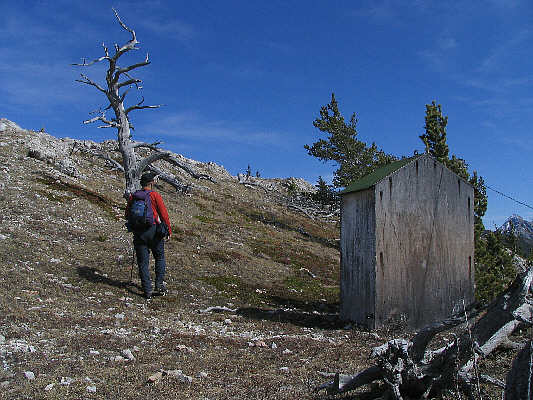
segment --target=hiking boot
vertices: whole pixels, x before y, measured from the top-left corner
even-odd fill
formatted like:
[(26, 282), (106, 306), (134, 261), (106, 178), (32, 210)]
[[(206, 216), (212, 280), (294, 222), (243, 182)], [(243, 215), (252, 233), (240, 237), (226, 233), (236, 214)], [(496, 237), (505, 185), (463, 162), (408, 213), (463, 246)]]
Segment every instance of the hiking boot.
[(154, 295), (159, 296), (165, 296), (167, 293), (167, 289), (165, 285), (163, 284), (159, 286), (156, 286), (155, 290)]
[(145, 299), (146, 300), (148, 301), (152, 299), (152, 293), (144, 293), (143, 296)]

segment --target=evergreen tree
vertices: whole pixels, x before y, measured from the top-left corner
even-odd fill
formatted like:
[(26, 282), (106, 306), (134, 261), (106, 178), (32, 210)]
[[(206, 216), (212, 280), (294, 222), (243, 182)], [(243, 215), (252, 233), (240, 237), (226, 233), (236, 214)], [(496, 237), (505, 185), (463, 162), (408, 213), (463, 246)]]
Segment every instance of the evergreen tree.
[(446, 128), (448, 120), (448, 117), (442, 115), (441, 104), (437, 105), (433, 100), (431, 104), (426, 105), (425, 127), (425, 133), (419, 137), (424, 143), (426, 147), (425, 151), (430, 154), (445, 165), (449, 159), (449, 149), (446, 141), (447, 139)]
[(248, 165), (246, 172), (246, 176), (249, 178), (251, 175), (251, 168), (249, 164)]
[(321, 204), (323, 207), (330, 204), (334, 203), (337, 199), (337, 194), (334, 190), (332, 186), (327, 184), (325, 180), (320, 175), (315, 186), (318, 190), (312, 194), (312, 199), (317, 202)]
[(477, 301), (487, 303), (505, 290), (512, 281), (516, 275), (516, 271), (513, 265), (513, 259), (512, 252), (508, 250), (504, 247), (504, 241), (500, 234), (496, 232), (489, 231), (484, 236), (484, 240), (478, 241), (476, 248), (475, 278), (476, 284), (475, 296)]
[(312, 125), (328, 135), (327, 139), (320, 139), (311, 145), (304, 146), (308, 153), (324, 162), (333, 161), (338, 165), (338, 169), (334, 172), (333, 183), (334, 187), (344, 187), (356, 180), (361, 178), (381, 166), (388, 164), (397, 158), (385, 153), (372, 143), (369, 147), (365, 142), (358, 140), (356, 127), (357, 121), (355, 113), (353, 113), (348, 124), (340, 112), (333, 92), (331, 102), (320, 109), (320, 118), (315, 119)]

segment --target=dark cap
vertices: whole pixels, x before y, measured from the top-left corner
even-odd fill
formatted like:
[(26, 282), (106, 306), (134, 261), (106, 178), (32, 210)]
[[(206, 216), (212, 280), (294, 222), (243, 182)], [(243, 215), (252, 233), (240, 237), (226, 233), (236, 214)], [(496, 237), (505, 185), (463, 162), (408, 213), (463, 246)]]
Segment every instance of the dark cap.
[(144, 173), (141, 178), (140, 181), (141, 186), (143, 187), (154, 181), (157, 176), (157, 174), (153, 172), (146, 172), (148, 173)]

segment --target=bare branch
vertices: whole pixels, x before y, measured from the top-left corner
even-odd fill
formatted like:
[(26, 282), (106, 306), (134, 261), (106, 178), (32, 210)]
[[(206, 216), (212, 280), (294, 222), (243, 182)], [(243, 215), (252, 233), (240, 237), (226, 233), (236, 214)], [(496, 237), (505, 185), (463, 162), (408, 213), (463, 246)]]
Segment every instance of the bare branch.
[(136, 88), (141, 88), (136, 84), (141, 83), (142, 83), (142, 80), (134, 78), (133, 78), (126, 81), (122, 82), (117, 85), (117, 88), (119, 88), (130, 85), (134, 84), (138, 87)]
[(136, 148), (148, 148), (155, 151), (160, 151), (160, 149), (158, 146), (164, 142), (162, 142), (160, 141), (152, 143), (138, 142), (137, 141), (133, 143), (133, 147)]
[(100, 158), (104, 160), (110, 165), (112, 169), (117, 170), (124, 172), (124, 168), (120, 163), (113, 159), (108, 155), (102, 152), (93, 150), (92, 149), (91, 153), (99, 158)]
[(170, 153), (164, 152), (155, 152), (146, 157), (139, 162), (138, 167), (141, 172), (154, 162), (159, 160), (161, 159), (165, 159), (170, 156)]
[[(156, 161), (160, 160), (164, 160), (184, 170), (195, 179), (203, 179), (208, 180), (211, 182), (216, 183), (216, 181), (208, 175), (204, 174), (198, 174), (191, 168), (184, 163), (177, 159), (172, 153), (168, 152), (163, 152), (153, 148), (157, 152), (150, 155), (139, 162), (138, 165), (139, 171), (142, 171)], [(138, 146), (141, 147), (150, 147), (148, 146)]]
[(106, 54), (106, 55), (93, 60), (92, 62), (87, 63), (85, 58), (83, 58), (83, 63), (73, 63), (70, 65), (77, 66), (90, 66), (94, 64), (107, 59), (108, 60), (112, 59)]
[(117, 11), (113, 8), (112, 8), (117, 20), (123, 29), (129, 32), (132, 36), (131, 40), (119, 48), (116, 43), (115, 46), (116, 53), (113, 58), (116, 60), (124, 53), (128, 51), (134, 49), (138, 49), (134, 46), (139, 43), (136, 38), (135, 31), (124, 24), (124, 23), (120, 18)]
[(159, 108), (162, 106), (160, 105), (142, 105), (142, 104), (144, 101), (144, 96), (141, 101), (137, 104), (126, 109), (125, 111), (126, 115), (130, 112), (134, 110), (147, 109), (154, 109)]
[(217, 183), (214, 179), (209, 176), (205, 174), (200, 174), (196, 173), (193, 169), (187, 166), (187, 165), (180, 161), (170, 153), (166, 153), (169, 155), (164, 159), (168, 162), (182, 169), (192, 176), (193, 178), (198, 179), (203, 179), (208, 180), (213, 183)]
[(134, 69), (145, 66), (151, 64), (151, 63), (148, 58), (148, 52), (147, 54), (144, 62), (142, 62), (128, 66), (129, 67), (119, 68), (117, 66), (114, 77), (113, 81), (117, 83), (121, 74), (126, 73)]
[(383, 377), (381, 369), (379, 367), (373, 366), (355, 375), (347, 375), (335, 374), (335, 379), (332, 381), (319, 386), (314, 390), (317, 392), (321, 390), (326, 389), (329, 394), (336, 394), (349, 391), (370, 383)]
[(160, 179), (174, 187), (177, 191), (184, 193), (187, 193), (191, 185), (187, 185), (182, 183), (174, 176), (170, 174), (168, 174), (164, 172), (158, 168), (150, 164), (147, 168), (149, 171), (157, 173)]
[[(424, 328), (418, 332), (412, 340), (412, 346), (410, 350), (410, 355), (414, 361), (420, 361), (424, 356), (427, 346), (434, 336), (439, 333), (459, 325), (465, 322), (464, 314), (461, 312), (448, 319), (434, 323)], [(467, 310), (468, 314), (467, 321), (480, 313), (480, 309), (471, 309)]]
[(84, 121), (82, 122), (85, 124), (94, 123), (92, 122), (100, 121), (107, 125), (104, 126), (100, 126), (100, 127), (105, 128), (111, 127), (118, 128), (121, 126), (114, 120), (108, 120), (105, 116), (105, 111), (98, 110), (92, 113), (99, 113), (100, 115)]
[(105, 89), (101, 87), (101, 86), (90, 79), (85, 75), (84, 74), (80, 74), (83, 79), (78, 79), (75, 81), (82, 83), (96, 87), (98, 90), (105, 94), (106, 93), (107, 93)]

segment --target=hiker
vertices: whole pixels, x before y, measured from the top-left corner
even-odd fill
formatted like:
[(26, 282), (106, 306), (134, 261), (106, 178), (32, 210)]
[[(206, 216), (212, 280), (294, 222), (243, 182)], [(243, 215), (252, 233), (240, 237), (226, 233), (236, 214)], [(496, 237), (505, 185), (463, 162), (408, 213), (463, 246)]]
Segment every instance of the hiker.
[[(153, 295), (166, 295), (166, 288), (163, 281), (166, 267), (164, 251), (164, 239), (169, 240), (172, 232), (167, 210), (160, 194), (153, 190), (154, 185), (157, 180), (157, 174), (149, 172), (143, 174), (140, 180), (142, 189), (130, 195), (125, 213), (128, 229), (134, 233), (133, 242), (138, 264), (139, 274), (145, 299), (151, 299)], [(155, 258), (155, 290), (153, 293), (149, 270), (150, 250)], [(144, 213), (141, 218), (143, 222), (139, 223), (139, 213)]]

